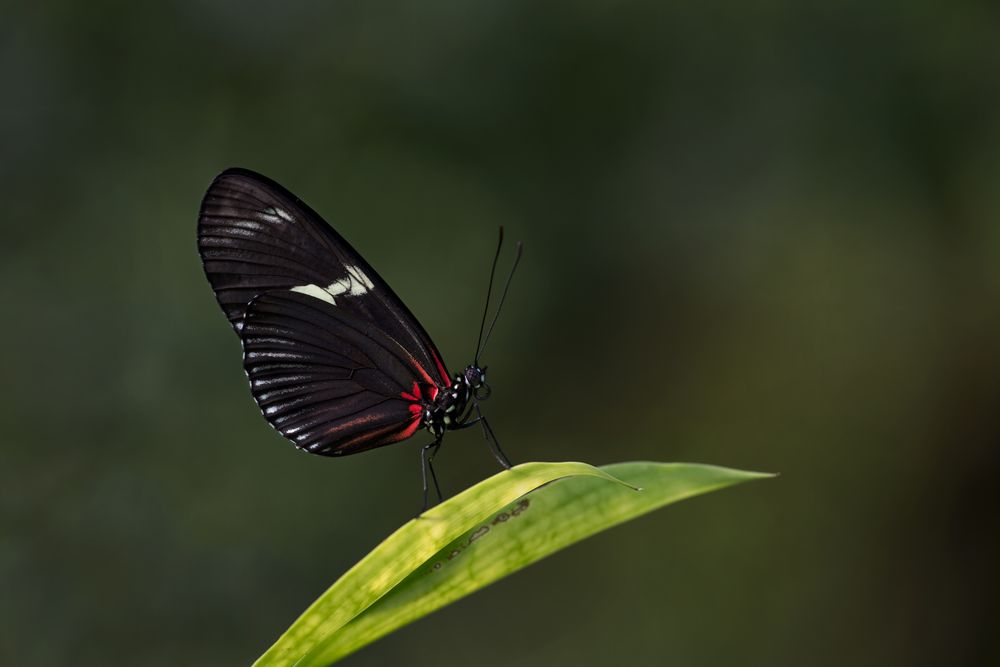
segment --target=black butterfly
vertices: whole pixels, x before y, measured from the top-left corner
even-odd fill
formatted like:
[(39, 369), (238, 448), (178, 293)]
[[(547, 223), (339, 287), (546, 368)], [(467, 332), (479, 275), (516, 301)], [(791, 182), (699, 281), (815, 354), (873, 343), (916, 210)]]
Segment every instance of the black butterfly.
[[(414, 316), (371, 266), (313, 210), (274, 181), (246, 169), (232, 168), (219, 175), (210, 186), (201, 205), (197, 240), (204, 270), (219, 303), (242, 342), (244, 367), (254, 398), (268, 422), (303, 451), (329, 456), (347, 455), (406, 440), (424, 426), (435, 439), (420, 450), (425, 508), (428, 468), (440, 500), (441, 494), (432, 464), (446, 431), (480, 424), (491, 450), (504, 469), (510, 466), (478, 404), (491, 392), (479, 360), (489, 300), (488, 294), (475, 359), (461, 374), (450, 375), (434, 343)], [(520, 244), (501, 299), (498, 313), (521, 253)], [(490, 293), (500, 248), (498, 244), (489, 283)]]

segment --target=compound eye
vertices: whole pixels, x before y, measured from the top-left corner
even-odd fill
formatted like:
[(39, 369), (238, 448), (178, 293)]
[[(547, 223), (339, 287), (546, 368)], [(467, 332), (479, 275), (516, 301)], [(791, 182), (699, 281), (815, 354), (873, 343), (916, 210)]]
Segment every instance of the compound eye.
[(482, 370), (471, 364), (465, 371), (464, 375), (466, 383), (474, 389), (480, 387), (483, 383), (483, 374)]
[(492, 392), (492, 390), (490, 386), (484, 383), (475, 388), (474, 393), (476, 400), (485, 400), (489, 398)]

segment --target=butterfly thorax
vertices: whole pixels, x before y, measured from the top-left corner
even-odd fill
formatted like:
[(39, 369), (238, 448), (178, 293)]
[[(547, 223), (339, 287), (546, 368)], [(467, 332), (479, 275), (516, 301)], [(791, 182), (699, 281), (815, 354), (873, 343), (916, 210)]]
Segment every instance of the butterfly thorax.
[(488, 386), (485, 381), (485, 372), (476, 365), (470, 365), (464, 373), (455, 375), (450, 386), (438, 391), (430, 404), (426, 405), (423, 415), (424, 426), (437, 437), (441, 437), (446, 430), (460, 428), (466, 425), (471, 417), (472, 399), (479, 400), (488, 396)]
[(451, 386), (440, 390), (435, 395), (432, 403), (426, 405), (423, 416), (424, 427), (437, 437), (441, 437), (446, 429), (455, 427), (464, 420), (471, 392), (469, 386), (462, 376), (456, 376)]

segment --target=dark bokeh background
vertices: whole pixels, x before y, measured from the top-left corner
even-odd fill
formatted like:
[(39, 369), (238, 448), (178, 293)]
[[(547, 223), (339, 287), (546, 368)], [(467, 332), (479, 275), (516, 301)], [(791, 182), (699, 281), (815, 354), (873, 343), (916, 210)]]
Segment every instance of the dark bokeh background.
[[(579, 545), (380, 641), (345, 664), (610, 665), (982, 665), (997, 657), (997, 497), (1000, 384), (1000, 15), (994, 3), (763, 3), (313, 2), (270, 6), (215, 0), (204, 3), (52, 2), (0, 9), (0, 131), (2, 358), (0, 503), (0, 663), (14, 665), (247, 665), (338, 575), (414, 512), (419, 502), (417, 441), (339, 461), (300, 454), (265, 425), (248, 395), (236, 340), (211, 296), (195, 251), (195, 217), (210, 178), (232, 164), (263, 171), (303, 197), (356, 245), (420, 317), (454, 369), (470, 360), (497, 225), (526, 243), (525, 260), (487, 358), (495, 391), (488, 412), (511, 458), (524, 460), (686, 460), (781, 472), (782, 477), (684, 503)], [(496, 470), (476, 433), (450, 435), (439, 460), (447, 491), (455, 492)]]

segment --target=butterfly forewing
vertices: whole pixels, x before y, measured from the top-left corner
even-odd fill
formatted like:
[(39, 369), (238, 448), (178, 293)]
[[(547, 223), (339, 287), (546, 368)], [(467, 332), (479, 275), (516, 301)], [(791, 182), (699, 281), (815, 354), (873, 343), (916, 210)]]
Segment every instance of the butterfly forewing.
[(204, 269), (219, 303), (244, 345), (244, 365), (255, 401), (270, 424), (302, 449), (324, 455), (350, 454), (406, 439), (421, 426), (424, 408), (451, 380), (438, 352), (418, 321), (369, 264), (313, 210), (272, 180), (245, 169), (229, 169), (214, 180), (204, 198), (199, 219), (198, 241)]
[(204, 198), (199, 219), (198, 240), (205, 271), (220, 305), (238, 334), (243, 328), (248, 305), (257, 296), (273, 290), (292, 290), (315, 298), (372, 325), (400, 344), (441, 387), (449, 386), (451, 380), (440, 356), (430, 338), (416, 319), (382, 279), (359, 254), (314, 211), (278, 184), (263, 176), (244, 169), (229, 169), (215, 179)]
[(254, 397), (267, 420), (283, 435), (310, 452), (329, 455), (348, 454), (396, 442), (412, 435), (419, 426), (422, 413), (419, 402), (410, 399), (416, 382), (419, 392), (435, 391), (417, 362), (400, 344), (373, 325), (323, 300), (291, 290), (276, 290), (257, 297), (246, 308), (241, 334), (244, 348), (244, 365)]

